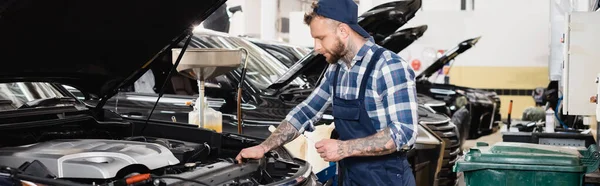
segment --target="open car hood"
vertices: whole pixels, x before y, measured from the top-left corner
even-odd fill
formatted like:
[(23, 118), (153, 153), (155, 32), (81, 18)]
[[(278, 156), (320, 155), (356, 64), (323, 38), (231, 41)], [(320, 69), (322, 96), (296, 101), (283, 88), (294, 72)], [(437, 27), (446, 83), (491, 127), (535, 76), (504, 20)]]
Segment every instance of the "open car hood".
[(398, 53), (409, 46), (415, 41), (419, 38), (423, 36), (423, 35), (426, 31), (428, 27), (427, 25), (423, 25), (415, 27), (414, 27), (401, 30), (392, 34), (384, 39), (380, 42), (378, 44), (387, 49), (393, 52)]
[(427, 78), (429, 77), (434, 73), (438, 71), (443, 68), (446, 64), (455, 59), (457, 56), (470, 49), (478, 42), (481, 37), (482, 36), (474, 38), (473, 38), (465, 40), (460, 43), (455, 47), (447, 51), (439, 58), (428, 67), (415, 78), (418, 79)]
[(3, 61), (13, 67), (0, 68), (0, 81), (41, 81), (65, 84), (106, 99), (116, 93), (118, 88), (132, 83), (147, 70), (149, 63), (163, 50), (169, 52), (168, 46), (182, 39), (197, 25), (212, 13), (215, 9), (224, 4), (225, 0), (186, 0), (170, 1), (148, 0), (121, 1), (41, 0), (19, 0), (17, 1), (0, 1), (0, 55)]
[[(271, 85), (267, 88), (274, 90), (280, 89), (296, 78), (301, 75), (305, 72), (314, 73), (318, 73), (322, 72), (326, 69), (329, 64), (325, 62), (325, 58), (320, 54), (315, 53), (317, 52), (312, 52), (301, 59), (292, 66), (291, 66), (289, 70), (276, 81)], [(420, 26), (404, 29), (394, 33), (380, 41), (378, 44), (385, 48), (397, 53), (409, 46), (415, 41), (422, 36), (427, 29), (427, 25)], [(309, 80), (308, 79), (309, 83), (317, 84), (319, 80)]]
[(422, 4), (421, 0), (400, 0), (382, 4), (372, 8), (358, 17), (358, 24), (366, 30), (374, 39), (376, 43), (379, 43), (386, 38), (397, 31), (401, 27), (404, 25), (415, 16), (416, 12), (420, 9)]

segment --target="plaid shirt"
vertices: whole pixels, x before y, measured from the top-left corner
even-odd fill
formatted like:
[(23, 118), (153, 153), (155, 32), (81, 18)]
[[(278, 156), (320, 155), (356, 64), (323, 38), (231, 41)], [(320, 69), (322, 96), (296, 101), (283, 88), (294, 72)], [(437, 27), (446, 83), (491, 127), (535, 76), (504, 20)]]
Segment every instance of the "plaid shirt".
[[(387, 49), (379, 58), (378, 62), (374, 68), (370, 79), (367, 83), (365, 94), (365, 105), (369, 116), (373, 124), (378, 131), (382, 130), (388, 126), (398, 151), (408, 146), (412, 146), (416, 140), (417, 132), (417, 112), (418, 106), (416, 92), (415, 73), (408, 65), (408, 63), (403, 60), (396, 54)], [(337, 85), (337, 96), (344, 99), (357, 99), (359, 94), (359, 89), (362, 78), (367, 66), (374, 52), (381, 47), (375, 44), (371, 37), (353, 59), (350, 70), (341, 59), (337, 64), (330, 64), (328, 69), (320, 85), (311, 94), (307, 99), (295, 107), (287, 116), (285, 120), (289, 122), (298, 129), (300, 133), (314, 130), (314, 125), (322, 116), (324, 111), (331, 105), (333, 98), (331, 95), (333, 88), (332, 81), (337, 65), (342, 65), (339, 72), (340, 74)], [(356, 63), (362, 59), (362, 62)]]

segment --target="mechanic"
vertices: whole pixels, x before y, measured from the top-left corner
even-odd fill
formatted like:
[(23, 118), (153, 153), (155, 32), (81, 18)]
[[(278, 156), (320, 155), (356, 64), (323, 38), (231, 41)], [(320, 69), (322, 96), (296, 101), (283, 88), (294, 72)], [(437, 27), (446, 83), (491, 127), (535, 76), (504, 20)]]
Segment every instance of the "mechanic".
[(240, 164), (243, 159), (260, 159), (269, 151), (293, 140), (305, 131), (314, 131), (314, 125), (320, 118), (329, 105), (333, 104), (333, 111), (335, 130), (339, 134), (339, 139), (325, 139), (316, 143), (317, 151), (325, 161), (338, 162), (339, 168), (339, 179), (345, 185), (416, 185), (413, 174), (405, 153), (415, 144), (417, 133), (417, 101), (414, 71), (396, 54), (376, 44), (371, 36), (357, 24), (358, 6), (351, 0), (321, 0), (312, 5), (313, 11), (305, 16), (304, 21), (309, 27), (313, 38), (315, 51), (325, 56), (329, 66), (325, 76), (321, 83), (307, 99), (293, 109), (270, 136), (259, 145), (244, 149), (235, 157)]

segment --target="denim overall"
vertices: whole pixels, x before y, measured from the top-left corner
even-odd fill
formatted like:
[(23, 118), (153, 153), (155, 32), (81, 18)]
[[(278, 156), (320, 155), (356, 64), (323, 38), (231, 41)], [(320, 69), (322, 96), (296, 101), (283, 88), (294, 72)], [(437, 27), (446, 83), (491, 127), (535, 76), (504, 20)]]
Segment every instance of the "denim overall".
[[(351, 185), (372, 186), (388, 185), (401, 186), (414, 186), (415, 182), (411, 167), (406, 158), (405, 153), (397, 152), (391, 154), (380, 156), (354, 157), (349, 157), (339, 161), (339, 180), (343, 186)], [(341, 65), (338, 65), (334, 76), (333, 84), (334, 86), (333, 95), (333, 113), (335, 125), (335, 130), (338, 134), (340, 140), (348, 140), (366, 137), (378, 133), (372, 122), (366, 110), (365, 103), (365, 94), (367, 83), (371, 76), (372, 71), (380, 56), (385, 49), (380, 47), (371, 58), (361, 82), (358, 99), (348, 100), (339, 98), (336, 91), (339, 71)]]

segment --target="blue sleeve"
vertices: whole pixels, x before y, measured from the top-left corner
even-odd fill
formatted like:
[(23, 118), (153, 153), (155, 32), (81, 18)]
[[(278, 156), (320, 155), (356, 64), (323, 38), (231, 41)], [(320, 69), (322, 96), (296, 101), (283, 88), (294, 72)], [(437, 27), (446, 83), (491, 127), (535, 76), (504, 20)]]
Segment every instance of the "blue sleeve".
[(320, 84), (311, 94), (308, 98), (299, 104), (286, 116), (285, 120), (292, 124), (300, 133), (304, 132), (305, 130), (310, 131), (314, 131), (314, 124), (322, 117), (323, 113), (332, 102), (330, 88), (331, 83), (329, 78), (332, 73), (332, 69), (334, 69), (335, 65), (330, 65)]
[(385, 115), (388, 122), (387, 125), (391, 132), (391, 136), (396, 146), (397, 150), (401, 150), (406, 146), (410, 146), (415, 143), (417, 134), (418, 116), (417, 112), (418, 106), (414, 71), (409, 67), (407, 62), (403, 61), (399, 56), (388, 51), (385, 51), (382, 56), (385, 61), (381, 67), (380, 75), (377, 77), (377, 91), (380, 96), (384, 108), (376, 112), (384, 112), (377, 115)]

